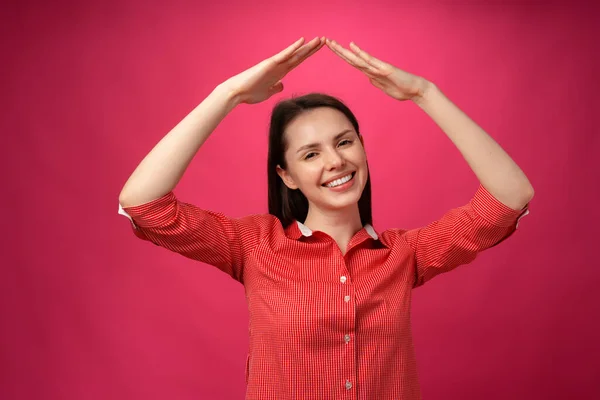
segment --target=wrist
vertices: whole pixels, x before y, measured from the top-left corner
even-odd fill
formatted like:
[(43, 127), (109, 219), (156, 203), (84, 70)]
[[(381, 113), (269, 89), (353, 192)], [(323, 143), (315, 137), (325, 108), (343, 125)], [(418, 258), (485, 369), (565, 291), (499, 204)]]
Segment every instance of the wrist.
[(239, 93), (237, 89), (228, 85), (227, 82), (225, 82), (218, 85), (213, 91), (213, 93), (219, 96), (224, 98), (228, 105), (230, 109), (234, 108), (238, 105), (242, 103)]
[(414, 96), (411, 100), (418, 105), (422, 105), (428, 101), (432, 94), (437, 89), (436, 85), (432, 82), (425, 79), (426, 78), (421, 78), (418, 86), (419, 86), (418, 94)]

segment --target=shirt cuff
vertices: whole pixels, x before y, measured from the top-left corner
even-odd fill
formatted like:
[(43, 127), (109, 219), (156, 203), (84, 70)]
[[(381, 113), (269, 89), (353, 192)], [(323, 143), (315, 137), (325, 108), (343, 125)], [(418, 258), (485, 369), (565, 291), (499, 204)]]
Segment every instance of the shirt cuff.
[(118, 213), (128, 218), (131, 222), (134, 228), (137, 229), (140, 227), (152, 227), (161, 226), (175, 216), (177, 199), (172, 191), (161, 197), (146, 203), (137, 206), (123, 207), (119, 203)]
[(517, 228), (520, 219), (529, 214), (529, 210), (528, 203), (522, 210), (515, 210), (509, 207), (494, 197), (481, 183), (479, 187), (471, 201), (471, 205), (474, 211), (484, 219), (495, 226), (506, 227), (516, 224)]
[(120, 215), (122, 215), (128, 218), (130, 221), (134, 229), (138, 229), (137, 226), (133, 220), (133, 219), (124, 209), (121, 204), (119, 204), (118, 213)]

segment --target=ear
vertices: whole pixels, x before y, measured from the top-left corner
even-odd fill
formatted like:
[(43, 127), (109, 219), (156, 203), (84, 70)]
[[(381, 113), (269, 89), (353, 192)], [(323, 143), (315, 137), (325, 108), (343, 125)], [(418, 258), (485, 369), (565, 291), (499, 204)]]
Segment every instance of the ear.
[(284, 183), (289, 189), (293, 190), (298, 189), (298, 187), (294, 182), (294, 181), (287, 171), (283, 169), (278, 165), (277, 165), (276, 169), (277, 173), (281, 178)]
[(359, 139), (364, 149), (364, 139), (362, 135), (359, 135)]

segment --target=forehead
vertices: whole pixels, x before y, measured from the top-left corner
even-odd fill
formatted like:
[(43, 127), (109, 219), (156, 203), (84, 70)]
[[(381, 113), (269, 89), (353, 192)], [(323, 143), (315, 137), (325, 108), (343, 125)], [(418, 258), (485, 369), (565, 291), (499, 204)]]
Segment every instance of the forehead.
[(343, 113), (335, 109), (327, 107), (321, 107), (303, 113), (293, 120), (287, 127), (285, 131), (287, 142), (290, 148), (298, 147), (310, 142), (327, 141), (345, 129), (350, 129), (354, 131), (352, 124)]

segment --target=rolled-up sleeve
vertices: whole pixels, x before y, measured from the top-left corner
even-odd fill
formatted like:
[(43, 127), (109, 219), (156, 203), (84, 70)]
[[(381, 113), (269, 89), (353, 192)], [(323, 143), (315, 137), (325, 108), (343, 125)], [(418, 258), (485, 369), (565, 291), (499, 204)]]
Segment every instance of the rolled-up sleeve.
[(404, 236), (414, 253), (415, 261), (415, 287), (420, 286), (437, 275), (473, 261), (479, 252), (497, 245), (512, 235), (518, 227), (519, 220), (529, 213), (529, 204), (521, 210), (514, 210), (499, 201), (481, 185), (480, 185), (472, 199), (467, 205), (450, 210), (438, 220), (424, 227), (407, 231)]
[(119, 214), (126, 216), (131, 222), (133, 231), (137, 237), (192, 259), (215, 266), (243, 284), (245, 260), (272, 227), (274, 220), (270, 215), (253, 215), (237, 219), (228, 217), (220, 213), (205, 210), (193, 205), (179, 201), (172, 191), (160, 198), (144, 204), (125, 208), (119, 205)]

